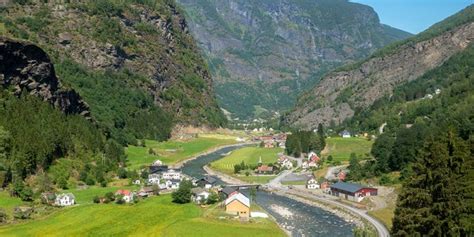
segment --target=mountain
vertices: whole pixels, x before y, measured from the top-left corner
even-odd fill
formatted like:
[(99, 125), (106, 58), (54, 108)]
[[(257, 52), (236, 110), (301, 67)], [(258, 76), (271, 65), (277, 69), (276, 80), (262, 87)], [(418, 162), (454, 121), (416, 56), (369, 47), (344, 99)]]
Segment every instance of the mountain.
[(327, 124), (338, 124), (371, 106), (377, 100), (385, 96), (390, 97), (397, 86), (419, 78), (429, 71), (439, 67), (452, 56), (466, 49), (474, 38), (474, 6), (471, 5), (457, 14), (448, 18), (416, 36), (395, 44), (386, 47), (378, 51), (363, 61), (336, 69), (323, 77), (319, 84), (299, 98), (294, 110), (284, 117), (286, 124), (306, 129), (316, 128), (319, 123)]
[(249, 118), (274, 115), (293, 106), (297, 95), (315, 85), (323, 74), (337, 66), (363, 58), (388, 43), (408, 37), (410, 34), (382, 24), (373, 9), (367, 6), (342, 0), (265, 0), (255, 1), (233, 0), (205, 0), (201, 1), (185, 0), (178, 0), (187, 14), (191, 31), (205, 55), (211, 70), (220, 106), (232, 113), (232, 118)]
[(167, 139), (174, 124), (217, 127), (225, 124), (226, 120), (218, 106), (212, 89), (211, 80), (206, 64), (200, 55), (183, 16), (172, 1), (110, 0), (99, 0), (95, 1), (66, 1), (62, 3), (56, 3), (40, 1), (13, 1), (1, 10), (0, 19), (0, 30), (8, 37), (26, 40), (36, 44), (50, 55), (61, 83), (77, 92), (90, 107), (90, 112), (106, 135), (124, 144), (136, 142), (136, 138)]

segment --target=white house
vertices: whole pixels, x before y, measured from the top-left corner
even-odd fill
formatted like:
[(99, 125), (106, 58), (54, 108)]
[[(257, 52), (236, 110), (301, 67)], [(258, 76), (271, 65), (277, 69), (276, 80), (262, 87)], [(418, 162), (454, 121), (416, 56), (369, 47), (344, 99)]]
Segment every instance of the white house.
[(117, 195), (121, 195), (124, 202), (129, 203), (133, 201), (134, 199), (135, 194), (129, 190), (119, 190), (114, 194)]
[(163, 179), (170, 180), (172, 179), (177, 180), (181, 180), (181, 176), (182, 178), (181, 172), (171, 169), (167, 170), (169, 171), (163, 173)]
[(134, 179), (133, 184), (138, 185), (142, 184), (140, 183), (142, 182), (138, 179), (136, 180), (135, 181)]
[(160, 160), (155, 160), (152, 165), (155, 166), (162, 166), (163, 164), (164, 163)]
[(283, 167), (287, 169), (291, 169), (293, 168), (293, 164), (291, 160), (286, 157), (282, 156), (279, 160), (279, 162), (281, 165), (281, 167)]
[(345, 130), (341, 132), (340, 135), (344, 138), (350, 138), (351, 137), (351, 133), (349, 131)]
[(198, 204), (202, 204), (202, 203), (206, 202), (210, 195), (210, 192), (205, 189), (198, 187), (196, 188), (194, 188), (190, 191), (192, 191), (192, 200)]
[(75, 204), (75, 197), (72, 193), (69, 193), (65, 194), (61, 194), (57, 195), (55, 201), (55, 205), (60, 206), (70, 206)]
[(159, 185), (160, 183), (161, 176), (158, 174), (149, 174), (148, 177), (148, 184), (152, 185), (154, 184)]
[(320, 187), (320, 186), (317, 180), (313, 177), (308, 180), (306, 185), (307, 189), (319, 189)]
[(180, 184), (180, 181), (182, 180), (171, 179), (170, 180), (166, 180), (165, 185), (166, 185), (166, 189), (178, 189)]

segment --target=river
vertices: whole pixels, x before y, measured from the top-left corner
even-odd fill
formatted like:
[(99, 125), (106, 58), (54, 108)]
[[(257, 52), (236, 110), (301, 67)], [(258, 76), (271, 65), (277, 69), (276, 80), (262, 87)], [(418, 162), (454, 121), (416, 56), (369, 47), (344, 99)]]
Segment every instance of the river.
[[(279, 224), (291, 233), (292, 236), (299, 237), (319, 236), (326, 237), (352, 236), (352, 229), (356, 226), (331, 213), (310, 205), (299, 202), (290, 198), (263, 191), (258, 191), (254, 201), (274, 217)], [(206, 155), (201, 156), (196, 159), (188, 161), (182, 168), (183, 173), (193, 177), (199, 177), (207, 174), (203, 167), (211, 162), (222, 158), (222, 155), (241, 147), (227, 147)], [(220, 184), (226, 184), (216, 177)]]

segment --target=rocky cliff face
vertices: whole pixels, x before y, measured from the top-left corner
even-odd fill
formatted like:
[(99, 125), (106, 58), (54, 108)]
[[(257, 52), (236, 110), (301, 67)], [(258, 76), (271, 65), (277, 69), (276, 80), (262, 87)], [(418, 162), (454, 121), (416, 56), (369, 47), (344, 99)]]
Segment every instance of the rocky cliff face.
[(18, 96), (25, 91), (32, 95), (35, 95), (52, 104), (57, 108), (67, 114), (79, 114), (89, 119), (91, 119), (88, 105), (82, 99), (74, 90), (64, 88), (59, 81), (55, 73), (54, 67), (46, 53), (41, 49), (33, 44), (11, 40), (6, 38), (0, 37), (0, 85), (5, 89), (10, 89), (14, 94)]
[[(69, 61), (82, 66), (92, 73), (124, 73), (135, 79), (126, 80), (129, 88), (141, 90), (152, 96), (156, 105), (173, 115), (176, 122), (183, 124), (221, 126), (225, 119), (216, 102), (211, 79), (204, 60), (200, 57), (193, 38), (188, 32), (187, 24), (183, 16), (172, 1), (116, 1), (112, 0), (48, 2), (33, 0), (23, 5), (10, 4), (0, 21), (5, 23), (7, 35), (28, 40), (36, 43), (50, 54), (57, 65), (65, 61)], [(88, 83), (74, 81), (65, 75), (64, 80), (80, 92), (93, 109), (96, 99), (83, 93), (79, 88)]]
[(209, 0), (205, 1), (179, 0), (189, 17), (191, 31), (206, 54), (215, 82), (216, 91), (222, 107), (234, 113), (234, 117), (252, 117), (266, 110), (273, 112), (283, 110), (292, 106), (298, 93), (312, 87), (324, 73), (342, 64), (363, 58), (386, 44), (410, 36), (406, 33), (380, 24), (377, 14), (370, 7), (342, 0), (319, 0), (315, 1), (271, 0), (256, 1), (236, 0)]
[(453, 55), (465, 49), (474, 39), (474, 22), (469, 22), (431, 38), (414, 43), (409, 41), (386, 54), (372, 57), (367, 60), (352, 66), (347, 70), (338, 70), (324, 77), (318, 85), (310, 91), (304, 94), (299, 100), (295, 110), (286, 117), (287, 124), (307, 129), (315, 128), (319, 123), (328, 124), (333, 121), (337, 124), (353, 116), (355, 110), (367, 108), (376, 100), (386, 95), (390, 96), (396, 86), (413, 80), (421, 76), (428, 71), (441, 65)]

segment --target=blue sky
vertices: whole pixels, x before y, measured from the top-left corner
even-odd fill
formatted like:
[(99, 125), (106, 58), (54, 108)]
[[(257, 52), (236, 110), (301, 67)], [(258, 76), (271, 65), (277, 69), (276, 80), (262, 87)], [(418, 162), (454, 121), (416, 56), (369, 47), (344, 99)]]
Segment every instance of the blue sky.
[(426, 29), (430, 26), (440, 21), (466, 7), (469, 5), (474, 3), (474, 0), (350, 0), (353, 2), (361, 3), (373, 7), (378, 14), (382, 23), (413, 33), (418, 33)]

